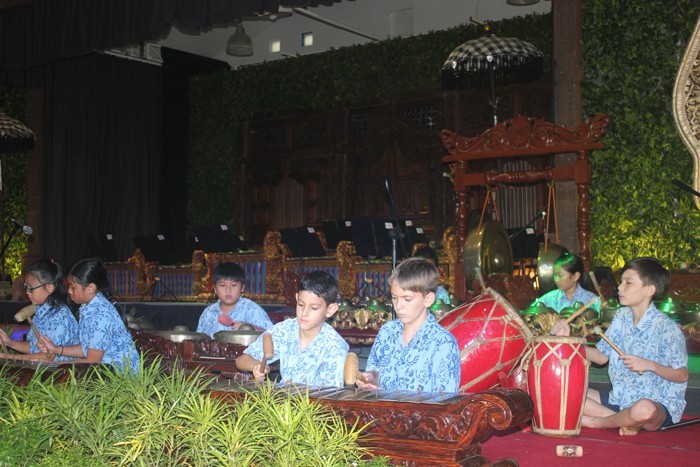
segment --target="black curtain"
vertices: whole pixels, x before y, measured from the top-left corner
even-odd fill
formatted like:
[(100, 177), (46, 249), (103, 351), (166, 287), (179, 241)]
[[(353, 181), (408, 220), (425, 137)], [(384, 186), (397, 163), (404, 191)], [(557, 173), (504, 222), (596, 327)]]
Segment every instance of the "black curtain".
[(66, 269), (75, 261), (88, 254), (86, 235), (108, 233), (113, 234), (117, 258), (123, 260), (133, 254), (134, 246), (132, 240), (134, 236), (155, 232), (159, 222), (158, 214), (160, 185), (161, 137), (161, 69), (157, 66), (101, 54), (90, 55), (57, 62), (47, 67), (45, 100), (44, 255), (57, 259)]

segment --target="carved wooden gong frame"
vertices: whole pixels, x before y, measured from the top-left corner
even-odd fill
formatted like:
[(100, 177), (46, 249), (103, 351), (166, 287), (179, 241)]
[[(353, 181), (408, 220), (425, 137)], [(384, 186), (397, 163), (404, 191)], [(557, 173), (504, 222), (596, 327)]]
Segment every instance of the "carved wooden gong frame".
[[(598, 140), (602, 137), (610, 118), (604, 114), (600, 114), (575, 127), (569, 128), (561, 126), (532, 117), (520, 116), (502, 122), (473, 138), (464, 137), (445, 129), (440, 135), (443, 146), (448, 153), (441, 161), (449, 164), (457, 200), (456, 227), (458, 253), (455, 271), (455, 295), (464, 298), (466, 291), (462, 255), (467, 229), (468, 201), (469, 188), (475, 186), (492, 186), (498, 184), (512, 184), (557, 181), (572, 181), (576, 184), (578, 198), (577, 213), (577, 231), (580, 249), (579, 254), (587, 269), (591, 268), (589, 187), (591, 183), (590, 151), (606, 147)], [(508, 158), (528, 159), (548, 155), (574, 153), (576, 157), (572, 164), (536, 170), (513, 172), (471, 172), (469, 162), (489, 159)]]

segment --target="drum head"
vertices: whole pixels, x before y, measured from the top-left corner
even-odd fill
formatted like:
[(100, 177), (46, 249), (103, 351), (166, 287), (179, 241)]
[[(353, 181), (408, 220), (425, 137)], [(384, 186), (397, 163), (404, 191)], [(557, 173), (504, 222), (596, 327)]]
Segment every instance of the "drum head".
[(483, 276), (499, 273), (513, 274), (513, 258), (511, 242), (505, 229), (501, 223), (493, 220), (489, 220), (483, 223), (480, 230), (475, 229), (470, 232), (465, 240), (463, 251), (464, 273), (467, 283), (467, 289), (472, 290), (474, 280), (477, 276), (477, 270), (480, 270)]
[(549, 243), (547, 250), (544, 249), (544, 245), (541, 245), (539, 250), (537, 262), (537, 272), (540, 296), (555, 289), (556, 285), (554, 281), (554, 275), (553, 271), (554, 263), (567, 249), (557, 244)]

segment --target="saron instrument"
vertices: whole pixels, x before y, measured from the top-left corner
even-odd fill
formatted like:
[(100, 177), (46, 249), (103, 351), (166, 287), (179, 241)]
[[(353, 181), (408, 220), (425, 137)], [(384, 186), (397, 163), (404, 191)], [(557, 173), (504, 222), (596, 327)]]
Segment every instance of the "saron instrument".
[[(334, 388), (309, 388), (305, 386), (277, 385), (283, 396), (307, 395), (312, 399), (327, 406), (340, 415), (351, 425), (365, 426), (365, 436), (358, 442), (370, 449), (374, 455), (385, 456), (408, 465), (435, 465), (448, 466), (469, 465), (483, 465), (489, 462), (480, 455), (481, 445), (495, 430), (505, 430), (528, 421), (532, 415), (532, 401), (526, 392), (515, 389), (497, 388), (477, 394), (433, 393), (423, 393), (410, 391)], [(256, 391), (260, 383), (227, 380), (210, 385), (210, 396), (235, 404), (246, 397), (248, 393)]]

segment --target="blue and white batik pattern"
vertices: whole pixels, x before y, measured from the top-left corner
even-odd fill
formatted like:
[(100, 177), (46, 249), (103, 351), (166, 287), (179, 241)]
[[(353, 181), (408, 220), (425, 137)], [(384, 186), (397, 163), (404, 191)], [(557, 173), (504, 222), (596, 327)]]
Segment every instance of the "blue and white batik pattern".
[(558, 289), (552, 290), (536, 300), (535, 303), (542, 303), (548, 307), (553, 309), (558, 313), (564, 308), (574, 306), (577, 301), (585, 305), (593, 299), (597, 299), (590, 308), (600, 311), (600, 300), (597, 295), (585, 289), (579, 283), (571, 300), (569, 300), (564, 292)]
[[(47, 303), (37, 306), (33, 322), (39, 333), (43, 334), (47, 337), (57, 346), (71, 346), (79, 343), (79, 338), (78, 323), (72, 313), (68, 306), (64, 305), (53, 307)], [(27, 339), (30, 345), (30, 353), (40, 353), (38, 346), (38, 340), (32, 329), (27, 333)], [(72, 357), (56, 355), (54, 361), (68, 361), (75, 359)]]
[[(232, 311), (228, 313), (229, 317), (234, 321), (239, 322), (246, 322), (263, 329), (270, 329), (273, 325), (269, 317), (263, 308), (253, 301), (241, 296)], [(212, 338), (216, 332), (233, 330), (230, 326), (226, 326), (218, 321), (218, 317), (221, 312), (220, 305), (220, 300), (204, 308), (198, 323), (197, 332), (206, 333)]]
[(107, 299), (102, 293), (98, 293), (90, 302), (80, 306), (79, 332), (82, 351), (86, 357), (89, 349), (104, 351), (102, 363), (109, 364), (120, 370), (130, 368), (135, 374), (138, 370), (140, 365), (140, 358), (130, 333), (126, 327), (115, 307)]
[[(267, 362), (280, 361), (280, 375), (283, 382), (291, 382), (297, 384), (303, 384), (313, 387), (344, 387), (344, 369), (349, 347), (346, 341), (329, 324), (324, 323), (319, 333), (314, 339), (304, 350), (300, 350), (300, 329), (297, 319), (289, 319), (276, 324), (267, 332), (272, 336), (274, 347), (274, 357)], [(245, 353), (257, 360), (261, 360), (263, 355), (262, 346), (262, 335), (246, 349)]]
[(440, 299), (444, 303), (449, 305), (450, 303), (450, 298), (448, 293), (446, 289), (441, 286), (438, 286), (435, 293), (436, 295), (436, 299)]
[(367, 363), (367, 370), (375, 370), (379, 372), (379, 386), (384, 389), (393, 389), (429, 392), (458, 392), (461, 374), (459, 349), (455, 336), (438, 324), (433, 315), (429, 314), (409, 344), (404, 348), (402, 335), (404, 324), (399, 320), (389, 321), (381, 327), (373, 345)]
[[(638, 356), (675, 369), (687, 367), (688, 359), (685, 339), (679, 326), (655, 307), (653, 302), (635, 328), (633, 324), (633, 314), (631, 308), (627, 307), (620, 308), (616, 313), (610, 326), (605, 335), (625, 354)], [(674, 423), (679, 422), (686, 404), (685, 397), (687, 382), (681, 383), (671, 382), (650, 371), (646, 371), (641, 375), (626, 368), (619, 355), (602, 339), (596, 346), (609, 359), (608, 372), (613, 387), (608, 401), (624, 409), (629, 407), (639, 400), (645, 398), (663, 404), (669, 412)]]

